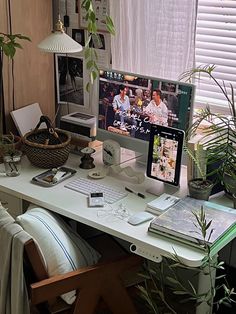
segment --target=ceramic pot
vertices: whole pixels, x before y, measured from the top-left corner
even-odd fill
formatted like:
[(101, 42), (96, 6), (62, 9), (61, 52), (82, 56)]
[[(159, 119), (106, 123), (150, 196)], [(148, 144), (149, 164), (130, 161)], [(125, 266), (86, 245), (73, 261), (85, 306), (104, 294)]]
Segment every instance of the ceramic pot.
[(214, 184), (209, 180), (204, 180), (201, 178), (195, 178), (197, 179), (193, 179), (188, 182), (189, 194), (189, 196), (196, 199), (207, 200), (208, 200), (212, 190)]
[(232, 197), (233, 194), (236, 194), (236, 181), (229, 173), (225, 172), (223, 175), (223, 181), (225, 190), (228, 195)]

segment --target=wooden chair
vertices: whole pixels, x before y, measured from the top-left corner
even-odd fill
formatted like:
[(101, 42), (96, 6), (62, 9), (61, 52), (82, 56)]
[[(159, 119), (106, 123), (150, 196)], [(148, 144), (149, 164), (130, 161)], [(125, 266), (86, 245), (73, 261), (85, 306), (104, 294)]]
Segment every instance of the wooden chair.
[[(125, 271), (133, 267), (141, 264), (142, 259), (135, 255), (127, 255), (109, 262), (102, 262), (95, 265), (84, 268), (61, 275), (54, 276), (49, 278), (44, 265), (43, 259), (34, 241), (30, 240), (25, 245), (25, 263), (27, 270), (26, 275), (31, 273), (29, 285), (28, 283), (30, 299), (32, 306), (37, 306), (38, 311), (42, 313), (61, 313), (90, 314), (95, 313), (98, 305), (102, 299), (113, 314), (136, 314), (137, 312), (126, 289), (122, 284), (120, 277)], [(72, 307), (65, 303), (59, 296), (72, 290), (77, 290), (77, 297)], [(33, 272), (34, 280), (32, 280), (32, 274), (29, 269)]]

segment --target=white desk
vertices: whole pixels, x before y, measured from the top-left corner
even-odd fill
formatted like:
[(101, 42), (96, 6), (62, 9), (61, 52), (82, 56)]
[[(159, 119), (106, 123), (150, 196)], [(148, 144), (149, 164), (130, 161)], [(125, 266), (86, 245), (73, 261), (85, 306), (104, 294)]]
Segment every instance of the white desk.
[[(168, 256), (175, 251), (183, 262), (190, 266), (199, 267), (204, 256), (203, 253), (195, 248), (186, 245), (153, 235), (147, 232), (149, 222), (136, 226), (132, 226), (125, 221), (112, 216), (98, 217), (98, 208), (87, 208), (87, 197), (80, 193), (65, 188), (64, 184), (79, 177), (87, 177), (88, 170), (79, 169), (80, 157), (75, 155), (70, 155), (69, 159), (66, 166), (76, 169), (77, 173), (72, 177), (53, 187), (41, 187), (30, 182), (33, 177), (43, 172), (43, 170), (30, 165), (29, 161), (24, 157), (22, 161), (22, 169), (21, 174), (17, 177), (0, 177), (0, 191), (7, 193), (17, 198), (22, 201), (27, 201), (43, 207), (77, 221), (132, 243), (157, 256)], [(109, 184), (120, 189), (124, 188), (124, 184), (128, 186), (133, 186), (137, 190), (145, 194), (147, 197), (143, 199), (131, 193), (126, 197), (120, 201), (111, 205), (117, 208), (119, 203), (124, 204), (131, 214), (144, 210), (147, 202), (155, 198), (156, 196), (146, 193), (146, 189), (154, 186), (163, 184), (147, 177), (142, 185), (135, 184), (135, 179), (122, 174), (118, 175), (111, 174), (99, 180), (100, 183)], [(182, 197), (187, 193), (186, 181), (183, 170), (182, 177), (181, 189), (170, 188), (165, 189), (166, 193), (175, 191), (175, 194)], [(100, 153), (98, 152), (93, 155), (97, 167), (102, 165)], [(134, 165), (136, 170), (144, 170), (141, 165), (137, 164), (132, 160), (121, 166), (130, 165)], [(204, 313), (200, 311), (196, 313)]]

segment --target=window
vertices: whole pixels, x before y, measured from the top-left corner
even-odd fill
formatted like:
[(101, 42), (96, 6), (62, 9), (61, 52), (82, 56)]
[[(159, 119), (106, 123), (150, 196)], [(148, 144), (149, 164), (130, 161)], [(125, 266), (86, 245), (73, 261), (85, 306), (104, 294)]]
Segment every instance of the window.
[[(236, 95), (236, 0), (198, 0), (198, 10), (196, 32), (196, 66), (203, 64), (213, 64), (217, 66), (214, 72), (215, 77), (220, 81), (224, 80), (227, 89), (230, 90), (229, 82), (233, 84)], [(199, 103), (210, 103), (221, 106), (227, 106), (227, 103), (219, 89), (211, 80), (202, 80), (197, 83), (196, 100)]]

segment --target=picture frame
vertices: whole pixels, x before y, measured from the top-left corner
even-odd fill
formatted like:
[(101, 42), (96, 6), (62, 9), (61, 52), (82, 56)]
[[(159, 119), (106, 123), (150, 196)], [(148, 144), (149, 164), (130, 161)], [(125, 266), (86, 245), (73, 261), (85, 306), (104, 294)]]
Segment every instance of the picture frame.
[(74, 29), (73, 27), (72, 32), (72, 38), (82, 46), (84, 47), (85, 45), (85, 30), (83, 29)]
[(55, 57), (56, 77), (57, 95), (57, 100), (58, 104), (70, 104), (78, 106), (81, 108), (89, 108), (89, 95), (86, 91), (86, 85), (88, 81), (88, 74), (85, 67), (85, 63), (82, 57), (79, 57), (75, 55), (56, 54)]
[[(107, 32), (108, 34), (108, 31), (106, 27), (106, 16), (109, 15), (110, 9), (109, 4), (109, 0), (93, 0), (93, 4), (94, 10), (96, 16), (97, 22), (97, 31), (100, 32)], [(83, 8), (81, 6), (83, 0), (78, 0), (78, 5), (80, 9), (78, 13), (79, 17), (79, 27), (82, 28), (87, 29), (86, 12), (87, 11)]]
[(92, 35), (91, 42), (90, 40), (89, 47), (92, 48), (98, 49), (102, 50), (105, 50), (106, 48), (105, 38), (104, 34), (98, 33), (99, 39), (95, 38), (97, 37)]

